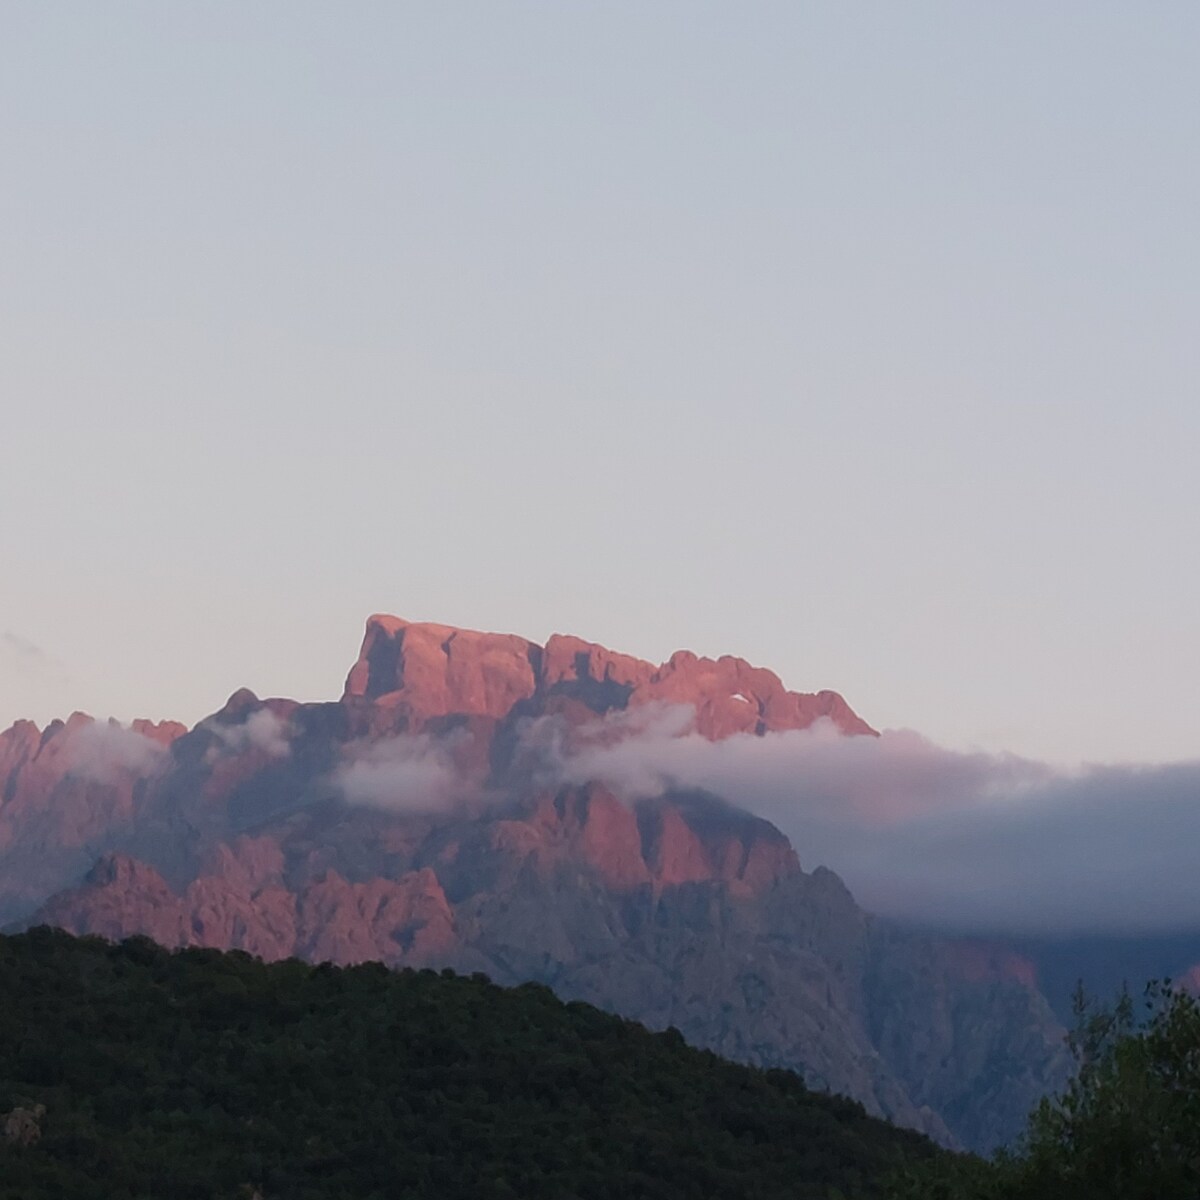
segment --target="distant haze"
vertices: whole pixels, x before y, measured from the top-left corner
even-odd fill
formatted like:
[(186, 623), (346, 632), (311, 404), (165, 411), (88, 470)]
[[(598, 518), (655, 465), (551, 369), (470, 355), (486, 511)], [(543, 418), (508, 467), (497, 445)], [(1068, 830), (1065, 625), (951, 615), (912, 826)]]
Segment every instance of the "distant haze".
[(6, 6), (0, 18), (0, 248), (4, 467), (0, 480), (0, 724), (70, 712), (199, 720), (240, 685), (310, 701), (337, 695), (369, 611), (545, 637), (567, 631), (657, 661), (678, 647), (770, 665), (794, 689), (837, 688), (876, 728), (914, 727), (943, 747), (1057, 763), (1189, 760), (1200, 754), (1200, 470), (1199, 136), (1195, 91), (1200, 8), (1192, 4), (730, 3), (239, 5), (66, 3)]

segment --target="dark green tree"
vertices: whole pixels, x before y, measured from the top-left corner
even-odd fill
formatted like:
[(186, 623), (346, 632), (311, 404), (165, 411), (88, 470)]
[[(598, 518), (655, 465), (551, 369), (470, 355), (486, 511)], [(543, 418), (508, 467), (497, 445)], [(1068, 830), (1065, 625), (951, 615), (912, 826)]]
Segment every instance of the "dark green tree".
[(928, 1140), (869, 1117), (860, 1105), (809, 1091), (797, 1075), (736, 1065), (689, 1047), (676, 1032), (656, 1033), (578, 1002), (566, 1004), (541, 985), (501, 989), (481, 975), (388, 970), (376, 963), (344, 968), (258, 961), (245, 954), (193, 949), (173, 953), (141, 938), (119, 945), (37, 929), (0, 940), (0, 1200), (388, 1200), (832, 1200), (880, 1200), (884, 1178), (896, 1165), (940, 1154)]
[(1110, 1007), (1093, 1008), (1080, 993), (1076, 1006), (1077, 1024), (1069, 1040), (1078, 1068), (1065, 1094), (1043, 1100), (1031, 1117), (1027, 1133), (1017, 1148), (988, 1164), (978, 1159), (941, 1160), (909, 1172), (893, 1193), (904, 1200), (1196, 1200), (1200, 1195), (1200, 1005), (1195, 997), (1161, 982), (1148, 985), (1141, 1011), (1127, 993)]

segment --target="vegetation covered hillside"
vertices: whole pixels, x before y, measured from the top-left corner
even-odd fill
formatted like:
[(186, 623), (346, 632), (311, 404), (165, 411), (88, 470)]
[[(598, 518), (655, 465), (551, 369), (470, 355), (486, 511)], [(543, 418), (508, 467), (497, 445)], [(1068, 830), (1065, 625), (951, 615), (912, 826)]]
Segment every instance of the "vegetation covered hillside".
[(479, 977), (387, 969), (377, 964), (340, 968), (285, 961), (267, 965), (241, 952), (168, 951), (140, 937), (118, 945), (44, 929), (0, 939), (0, 1196), (5, 1200), (132, 1200), (136, 1198), (306, 1200), (428, 1197), (440, 1200), (651, 1198), (698, 1200), (873, 1196), (888, 1169), (937, 1154), (925, 1139), (869, 1118), (858, 1104), (809, 1092), (795, 1074), (737, 1066), (687, 1046), (673, 1030), (659, 1035), (581, 1003), (564, 1004), (538, 984), (504, 990)]

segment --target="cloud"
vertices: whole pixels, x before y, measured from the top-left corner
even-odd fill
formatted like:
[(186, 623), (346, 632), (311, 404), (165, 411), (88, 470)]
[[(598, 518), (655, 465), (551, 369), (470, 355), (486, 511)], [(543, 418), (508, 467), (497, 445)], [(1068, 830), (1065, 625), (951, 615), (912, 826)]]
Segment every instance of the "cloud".
[(145, 776), (153, 773), (165, 762), (168, 752), (161, 744), (112, 720), (105, 722), (94, 721), (81, 726), (69, 742), (72, 774), (90, 781), (105, 784), (114, 784), (129, 776)]
[(1200, 838), (1200, 761), (1168, 765), (1091, 767), (1076, 774), (1055, 776), (1019, 795), (993, 798), (988, 803), (951, 805), (890, 830), (850, 831), (831, 843), (828, 854), (837, 856), (848, 881), (856, 881), (861, 900), (868, 906), (943, 927), (976, 931), (1048, 933), (1101, 932), (1132, 934), (1176, 931), (1200, 926), (1200, 873), (1195, 866)]
[[(1200, 927), (1200, 872), (1195, 865), (1200, 838), (1200, 763), (1092, 766), (1071, 771), (1014, 755), (951, 751), (910, 730), (887, 731), (879, 737), (845, 737), (827, 720), (803, 731), (736, 735), (714, 743), (694, 732), (694, 711), (687, 705), (649, 705), (575, 725), (557, 716), (532, 719), (520, 728), (516, 773), (537, 789), (602, 781), (628, 801), (686, 789), (712, 792), (774, 823), (788, 835), (807, 870), (824, 864), (841, 874), (864, 907), (881, 914), (945, 930), (977, 934), (1149, 933)], [(332, 781), (347, 801), (407, 814), (443, 811), (480, 791), (480, 780), (463, 768), (456, 736), (406, 735), (351, 747)]]
[(842, 736), (826, 721), (809, 730), (735, 736), (713, 743), (691, 731), (690, 713), (677, 707), (593, 724), (589, 731), (570, 733), (546, 718), (527, 727), (523, 747), (539, 759), (540, 778), (568, 783), (602, 780), (627, 799), (692, 788), (714, 792), (772, 821), (788, 835), (807, 869), (822, 864), (839, 872), (865, 907), (887, 915), (963, 932), (1161, 931), (1200, 926), (1200, 871), (1195, 868), (1200, 836), (1200, 761), (1162, 766), (1096, 766), (1070, 772), (1014, 755), (952, 752), (909, 730), (888, 731), (878, 738)]
[(14, 675), (27, 682), (64, 682), (67, 677), (62, 665), (50, 654), (37, 644), (11, 630), (5, 630), (0, 633), (0, 666), (6, 674)]
[(251, 749), (260, 751), (273, 758), (284, 758), (290, 753), (289, 737), (291, 730), (290, 722), (265, 707), (252, 712), (242, 723), (228, 724), (214, 720), (204, 723), (203, 728), (212, 733), (219, 739), (218, 743), (210, 747), (205, 758), (211, 762), (223, 751), (238, 753)]
[(348, 802), (402, 813), (427, 813), (446, 810), (464, 795), (470, 786), (467, 776), (456, 767), (453, 758), (453, 737), (435, 739), (425, 735), (403, 735), (349, 748), (349, 758), (334, 771), (331, 781)]
[(527, 770), (536, 784), (547, 787), (601, 781), (628, 799), (658, 795), (672, 786), (671, 764), (686, 743), (680, 738), (694, 728), (695, 715), (692, 706), (654, 703), (626, 710), (617, 710), (584, 725), (573, 725), (557, 715), (526, 720), (519, 729), (518, 770)]

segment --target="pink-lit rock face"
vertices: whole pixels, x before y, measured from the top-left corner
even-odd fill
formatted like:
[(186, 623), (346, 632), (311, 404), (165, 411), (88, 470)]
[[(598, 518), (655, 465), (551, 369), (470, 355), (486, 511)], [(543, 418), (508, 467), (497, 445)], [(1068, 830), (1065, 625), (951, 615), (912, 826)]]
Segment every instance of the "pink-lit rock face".
[(73, 932), (94, 934), (116, 940), (138, 933), (171, 947), (191, 944), (187, 915), (181, 902), (158, 872), (146, 864), (122, 854), (112, 854), (102, 857), (80, 887), (59, 895), (39, 915), (39, 922), (56, 925)]
[(23, 720), (0, 734), (0, 925), (67, 882), (79, 879), (118, 831), (133, 825), (150, 782), (168, 764), (170, 744), (185, 731), (176, 723), (135, 722), (129, 729), (112, 722), (97, 722), (85, 714), (75, 712), (67, 721), (53, 721), (43, 730)]
[(635, 889), (651, 881), (652, 873), (646, 859), (637, 817), (631, 807), (623, 803), (601, 786), (592, 785), (578, 791), (570, 791), (562, 798), (563, 824), (574, 855), (589, 866), (607, 886), (620, 891)]
[(367, 698), (383, 706), (402, 706), (419, 722), (452, 714), (502, 718), (518, 703), (532, 695), (537, 684), (531, 659), (535, 646), (517, 636), (482, 633), (433, 624), (411, 624), (394, 617), (376, 616), (369, 620), (360, 656), (347, 678), (345, 696)]
[(298, 902), (299, 924), (295, 953), (314, 961), (332, 961), (344, 964), (371, 961), (422, 966), (441, 961), (458, 947), (454, 916), (434, 871), (426, 867), (391, 880), (377, 878), (352, 884), (333, 871), (304, 890)]
[(144, 719), (135, 719), (130, 726), (132, 731), (151, 740), (164, 747), (168, 747), (177, 739), (187, 733), (187, 727), (180, 722), (171, 720), (155, 721)]
[[(283, 884), (278, 847), (257, 838), (235, 848), (222, 847), (207, 869), (178, 894), (152, 867), (122, 854), (104, 857), (81, 887), (59, 895), (39, 915), (39, 919), (77, 933), (92, 933), (118, 940), (138, 932), (170, 947), (195, 946), (244, 950), (270, 961), (292, 956), (347, 965), (365, 961), (423, 965), (437, 961), (455, 947), (454, 917), (434, 873), (429, 868), (409, 873), (397, 880), (375, 879), (354, 885), (332, 871), (294, 893)], [(264, 871), (251, 863), (254, 856), (275, 863)]]
[(870, 734), (874, 732), (836, 692), (798, 693), (788, 691), (773, 672), (728, 655), (714, 661), (682, 650), (659, 666), (570, 636), (553, 635), (544, 647), (515, 636), (473, 632), (435, 624), (409, 623), (395, 617), (377, 615), (369, 619), (360, 654), (347, 679), (344, 698), (368, 699), (384, 707), (401, 709), (419, 727), (436, 718), (457, 714), (504, 719), (517, 705), (536, 697), (558, 712), (564, 707), (553, 702), (564, 695), (576, 698), (593, 712), (657, 703), (691, 705), (696, 711), (696, 731), (714, 740), (734, 734), (803, 729), (826, 717), (843, 733)]

